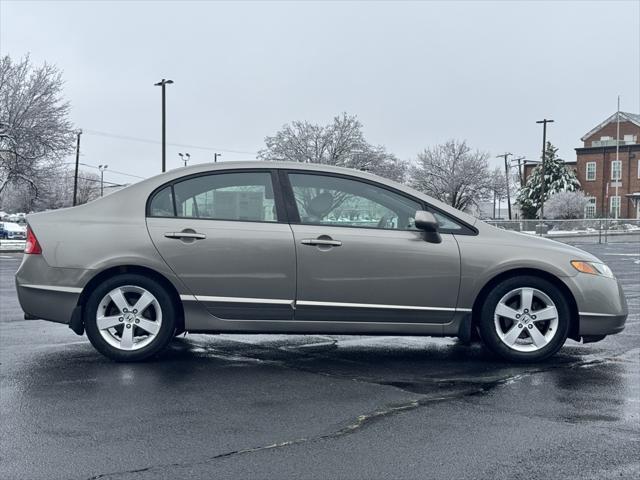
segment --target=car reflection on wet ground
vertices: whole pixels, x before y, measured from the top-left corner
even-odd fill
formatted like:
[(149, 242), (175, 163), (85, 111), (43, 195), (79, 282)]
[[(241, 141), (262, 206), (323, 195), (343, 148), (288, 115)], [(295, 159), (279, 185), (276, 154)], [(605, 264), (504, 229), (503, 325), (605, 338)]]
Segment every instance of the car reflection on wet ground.
[(0, 403), (2, 415), (0, 478), (145, 478), (639, 478), (640, 469), (640, 244), (587, 245), (583, 247), (609, 264), (623, 284), (631, 310), (626, 330), (599, 343), (583, 345), (570, 341), (553, 359), (536, 365), (508, 365), (489, 355), (480, 345), (464, 346), (453, 338), (250, 335), (189, 335), (175, 339), (169, 352), (159, 360), (140, 364), (115, 364), (95, 352), (85, 337), (77, 337), (65, 326), (39, 321), (24, 321), (16, 299), (12, 276), (20, 261), (20, 254), (0, 255), (1, 349)]

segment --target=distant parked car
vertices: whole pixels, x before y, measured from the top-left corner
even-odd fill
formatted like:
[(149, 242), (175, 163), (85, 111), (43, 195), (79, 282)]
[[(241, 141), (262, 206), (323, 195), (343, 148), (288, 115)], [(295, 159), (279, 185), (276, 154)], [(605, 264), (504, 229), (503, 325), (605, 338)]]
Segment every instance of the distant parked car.
[(24, 213), (16, 213), (14, 214), (10, 214), (6, 217), (7, 221), (20, 224), (26, 224), (26, 214)]
[[(19, 300), (27, 318), (40, 318), (67, 324), (78, 334), (86, 333), (96, 350), (117, 361), (141, 360), (159, 353), (179, 332), (401, 335), (456, 336), (468, 340), (476, 330), (489, 349), (511, 361), (537, 362), (559, 351), (567, 338), (593, 342), (623, 330), (627, 316), (625, 297), (611, 270), (595, 256), (569, 245), (495, 228), (406, 186), (363, 172), (327, 166), (270, 162), (227, 162), (172, 170), (82, 206), (31, 215), (24, 260), (16, 275)], [(343, 216), (337, 212), (357, 208), (371, 219), (367, 226)]]
[(26, 227), (25, 227), (13, 222), (0, 222), (0, 239), (19, 240), (26, 240)]

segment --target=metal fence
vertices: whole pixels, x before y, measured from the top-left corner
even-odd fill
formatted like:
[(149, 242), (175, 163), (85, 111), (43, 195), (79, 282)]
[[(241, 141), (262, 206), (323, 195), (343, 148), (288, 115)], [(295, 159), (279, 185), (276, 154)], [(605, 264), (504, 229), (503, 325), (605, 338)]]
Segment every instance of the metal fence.
[(26, 242), (25, 240), (12, 240), (0, 239), (0, 252), (18, 252), (24, 250)]
[(622, 242), (640, 242), (640, 219), (623, 219), (602, 218), (596, 219), (554, 220), (508, 220), (484, 220), (489, 224), (501, 228), (534, 235), (539, 235), (571, 243), (599, 243)]

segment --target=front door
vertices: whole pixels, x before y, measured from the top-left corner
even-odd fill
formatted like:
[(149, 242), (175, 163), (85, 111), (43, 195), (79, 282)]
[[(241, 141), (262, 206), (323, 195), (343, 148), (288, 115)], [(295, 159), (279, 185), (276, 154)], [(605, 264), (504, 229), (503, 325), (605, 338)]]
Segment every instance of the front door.
[(149, 205), (147, 224), (151, 237), (161, 256), (191, 292), (194, 300), (202, 302), (210, 312), (218, 318), (256, 320), (292, 319), (295, 296), (295, 252), (291, 230), (288, 224), (280, 221), (282, 214), (276, 204), (271, 172), (267, 171), (245, 171), (214, 173), (189, 177), (174, 182), (155, 194)]
[(298, 217), (292, 224), (297, 255), (297, 296), (295, 320), (362, 322), (446, 323), (451, 321), (456, 308), (460, 277), (460, 257), (457, 242), (452, 234), (442, 234), (442, 243), (428, 243), (412, 223), (415, 212), (424, 208), (418, 201), (381, 186), (350, 177), (297, 172), (289, 172), (288, 177), (291, 188), (286, 190), (294, 197)]

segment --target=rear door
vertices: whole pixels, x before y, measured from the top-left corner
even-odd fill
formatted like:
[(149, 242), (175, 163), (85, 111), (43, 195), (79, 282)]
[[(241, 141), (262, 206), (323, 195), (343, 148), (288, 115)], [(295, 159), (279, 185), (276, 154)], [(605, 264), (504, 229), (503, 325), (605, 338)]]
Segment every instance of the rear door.
[(451, 321), (456, 308), (460, 278), (460, 257), (457, 242), (452, 234), (442, 234), (442, 242), (437, 244), (424, 241), (423, 233), (415, 229), (413, 222), (416, 210), (424, 209), (421, 202), (381, 186), (352, 177), (291, 171), (288, 175), (289, 204), (294, 211), (292, 225), (297, 253), (297, 297), (295, 319), (315, 321), (428, 323), (441, 324)]
[(240, 170), (196, 175), (175, 181), (156, 192), (149, 201), (147, 216), (147, 226), (152, 239), (161, 256), (191, 292), (193, 296), (184, 296), (183, 300), (196, 300), (202, 302), (211, 313), (219, 318), (257, 320), (292, 319), (295, 296), (295, 252), (291, 230), (285, 219), (278, 189), (274, 189), (273, 174), (268, 170)]

